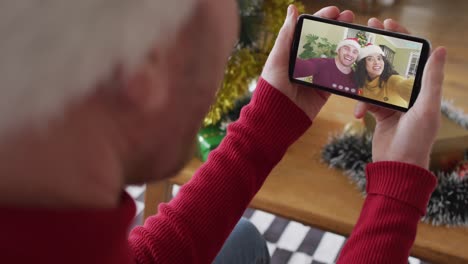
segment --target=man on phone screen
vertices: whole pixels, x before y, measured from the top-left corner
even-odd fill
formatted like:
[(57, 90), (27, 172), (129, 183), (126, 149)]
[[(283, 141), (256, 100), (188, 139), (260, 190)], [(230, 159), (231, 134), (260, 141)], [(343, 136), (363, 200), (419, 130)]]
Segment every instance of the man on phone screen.
[(348, 38), (339, 42), (336, 49), (337, 55), (333, 58), (313, 58), (304, 60), (299, 58), (296, 59), (296, 62), (293, 77), (298, 78), (312, 76), (312, 83), (325, 87), (339, 90), (350, 93), (357, 94), (358, 90), (353, 77), (353, 71), (352, 66), (358, 57), (360, 49), (360, 45), (356, 38)]

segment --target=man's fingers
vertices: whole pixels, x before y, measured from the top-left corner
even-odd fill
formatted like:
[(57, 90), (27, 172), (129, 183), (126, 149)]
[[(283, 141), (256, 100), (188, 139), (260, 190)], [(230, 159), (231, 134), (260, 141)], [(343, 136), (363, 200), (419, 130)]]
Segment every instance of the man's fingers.
[(353, 12), (349, 10), (344, 10), (346, 11), (341, 12), (336, 19), (340, 21), (351, 23), (355, 21), (354, 20), (355, 16)]
[(444, 69), (446, 58), (447, 50), (443, 47), (439, 47), (433, 51), (427, 63), (423, 74), (421, 91), (418, 99), (415, 104), (417, 107), (426, 108), (440, 108), (440, 104), (442, 93), (442, 86), (444, 78)]
[(318, 11), (313, 15), (329, 19), (334, 19), (345, 22), (351, 23), (354, 21), (354, 17), (355, 17), (353, 12), (349, 10), (346, 10), (340, 13), (340, 11), (338, 7), (334, 6), (331, 6), (323, 8), (322, 9)]
[(316, 12), (314, 15), (317, 16), (330, 19), (337, 19), (340, 14), (340, 10), (335, 6), (328, 6), (330, 7), (325, 7)]
[(385, 30), (396, 32), (398, 32), (406, 34), (410, 34), (410, 32), (403, 26), (399, 24), (399, 23), (392, 19), (385, 19), (383, 23)]
[(356, 105), (354, 114), (356, 118), (363, 118), (367, 111), (371, 113), (378, 122), (382, 121), (395, 114), (397, 111), (385, 108), (379, 106), (366, 103), (362, 102), (358, 102), (358, 104)]
[(384, 24), (378, 19), (374, 17), (368, 20), (368, 26), (371, 27), (380, 29), (384, 29)]
[(387, 30), (388, 31), (398, 32), (406, 34), (410, 34), (410, 32), (403, 26), (399, 24), (399, 23), (392, 19), (387, 19), (382, 22), (378, 19), (374, 17), (368, 20), (368, 26), (370, 27)]

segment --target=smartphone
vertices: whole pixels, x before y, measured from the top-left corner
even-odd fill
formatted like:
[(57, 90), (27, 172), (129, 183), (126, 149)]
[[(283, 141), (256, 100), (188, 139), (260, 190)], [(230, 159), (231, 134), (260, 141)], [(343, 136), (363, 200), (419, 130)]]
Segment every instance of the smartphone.
[(301, 15), (298, 20), (291, 49), (289, 71), (289, 79), (293, 82), (316, 88), (340, 95), (385, 107), (405, 112), (413, 105), (420, 91), (422, 74), (431, 49), (429, 41), (421, 38), (403, 34), (307, 15)]

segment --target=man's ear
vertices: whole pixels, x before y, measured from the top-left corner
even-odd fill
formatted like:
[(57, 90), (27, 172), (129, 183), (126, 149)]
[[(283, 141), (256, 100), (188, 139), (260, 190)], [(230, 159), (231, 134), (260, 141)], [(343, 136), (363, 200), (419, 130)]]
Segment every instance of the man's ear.
[(142, 111), (149, 112), (163, 107), (167, 100), (168, 94), (168, 76), (166, 67), (163, 66), (164, 61), (159, 57), (157, 55), (156, 50), (153, 50), (152, 54), (145, 59), (131, 74), (127, 76), (126, 81), (124, 81), (123, 94), (128, 101), (133, 105), (141, 109)]

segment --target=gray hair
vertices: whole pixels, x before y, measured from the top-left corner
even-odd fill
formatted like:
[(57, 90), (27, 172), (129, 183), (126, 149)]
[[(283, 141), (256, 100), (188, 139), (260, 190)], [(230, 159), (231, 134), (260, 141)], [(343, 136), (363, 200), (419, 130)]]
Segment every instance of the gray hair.
[(193, 10), (195, 0), (159, 1), (153, 0), (37, 0), (7, 0), (0, 3), (0, 135), (8, 130), (28, 123), (43, 124), (51, 118), (60, 116), (67, 104), (90, 94), (95, 89), (97, 82), (108, 78), (117, 64), (124, 65), (124, 69), (131, 71), (155, 43), (161, 44), (167, 42)]

